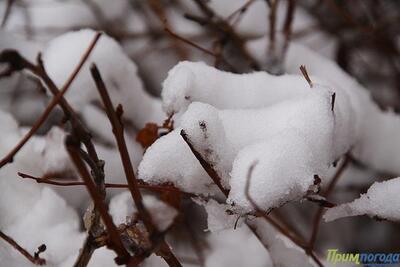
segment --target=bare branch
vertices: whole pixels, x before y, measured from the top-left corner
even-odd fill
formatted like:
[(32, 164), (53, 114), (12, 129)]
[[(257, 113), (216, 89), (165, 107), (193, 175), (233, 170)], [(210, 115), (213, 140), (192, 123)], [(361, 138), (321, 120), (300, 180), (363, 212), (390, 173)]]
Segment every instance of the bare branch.
[[(53, 97), (51, 101), (47, 106), (45, 110), (39, 118), (33, 125), (31, 128), (19, 142), (5, 157), (1, 159), (0, 164), (0, 168), (8, 163), (12, 162), (14, 157), (19, 151), (29, 140), (37, 131), (45, 121), (48, 117), (56, 105), (64, 99), (63, 96), (66, 92), (86, 61), (95, 46), (101, 35), (101, 33), (97, 33), (91, 42), (88, 48), (83, 55), (79, 63), (69, 77), (63, 86), (61, 90), (57, 90), (57, 92), (53, 92), (55, 96)], [(6, 62), (10, 64), (10, 66), (16, 70), (28, 69), (39, 77), (42, 78), (49, 87), (50, 88), (55, 87), (54, 83), (51, 80), (44, 71), (44, 70), (40, 65), (36, 66), (31, 63), (18, 54), (19, 53), (15, 51), (5, 50), (0, 55), (0, 62)]]
[(313, 87), (313, 83), (310, 78), (306, 68), (304, 65), (301, 65), (300, 68), (301, 72), (308, 83), (311, 89)]
[[(168, 185), (154, 185), (148, 184), (138, 179), (138, 188), (145, 189), (156, 192), (169, 192), (180, 193), (189, 197), (194, 197), (197, 195), (190, 193), (184, 192), (175, 187)], [(38, 183), (42, 183), (47, 184), (58, 186), (85, 186), (85, 182), (64, 182), (54, 181), (54, 179), (46, 178), (35, 177), (31, 175), (20, 172), (17, 173), (21, 178), (34, 180)], [(114, 188), (129, 189), (129, 184), (110, 183), (105, 183), (105, 188)]]
[(221, 181), (222, 181), (218, 174), (213, 168), (202, 156), (193, 146), (187, 136), (187, 135), (184, 130), (181, 130), (180, 136), (181, 135), (183, 139), (189, 147), (192, 152), (195, 156), (196, 158), (207, 173), (214, 182), (225, 196), (228, 197), (229, 193), (229, 191), (222, 186)]
[(11, 14), (11, 10), (13, 5), (15, 1), (16, 0), (7, 0), (7, 2), (5, 10), (2, 21), (1, 22), (0, 28), (4, 28), (6, 24), (10, 14)]
[[(112, 127), (112, 130), (116, 140), (123, 166), (126, 177), (132, 197), (137, 208), (141, 218), (150, 232), (154, 231), (154, 227), (152, 221), (151, 216), (143, 205), (142, 198), (138, 185), (126, 144), (123, 130), (123, 126), (121, 120), (122, 110), (122, 106), (119, 105), (116, 112), (111, 101), (111, 100), (101, 76), (95, 64), (92, 64), (91, 68), (90, 68), (92, 76), (96, 84), (99, 93), (105, 106), (106, 112)], [(119, 115), (116, 115), (118, 111)]]
[(207, 49), (197, 44), (190, 40), (179, 35), (174, 32), (166, 25), (164, 27), (164, 31), (171, 35), (173, 37), (197, 49), (205, 53), (206, 54), (211, 56), (219, 60), (225, 64), (234, 72), (237, 72), (236, 68), (224, 58), (210, 50)]
[(0, 231), (0, 237), (10, 245), (21, 254), (32, 263), (36, 265), (45, 265), (46, 263), (45, 259), (39, 257), (39, 254), (45, 250), (45, 245), (41, 245), (38, 249), (38, 252), (35, 253), (33, 257), (28, 251), (27, 251), (23, 248), (13, 239), (9, 236), (4, 233), (5, 232)]
[[(170, 266), (177, 267), (181, 265), (166, 243), (163, 238), (159, 237), (158, 232), (154, 225), (150, 214), (145, 207), (142, 201), (142, 197), (126, 145), (123, 129), (122, 118), (122, 107), (120, 104), (115, 111), (110, 97), (108, 93), (99, 71), (94, 63), (91, 67), (91, 73), (103, 102), (108, 117), (112, 127), (112, 130), (116, 140), (124, 170), (131, 194), (139, 214), (139, 218), (143, 221), (152, 240), (159, 239), (160, 245), (157, 251)], [(147, 255), (138, 255), (137, 261), (143, 260)], [(137, 264), (135, 260), (133, 264)]]
[[(326, 190), (321, 194), (326, 198), (327, 198), (333, 190), (338, 180), (339, 179), (346, 168), (350, 161), (350, 158), (347, 154), (341, 166), (339, 167), (334, 176), (330, 182)], [(314, 217), (314, 219), (312, 231), (311, 236), (309, 242), (309, 249), (313, 249), (317, 238), (320, 222), (322, 218), (324, 207), (319, 207)]]
[(66, 147), (69, 154), (81, 177), (84, 181), (88, 191), (91, 196), (94, 202), (96, 208), (99, 212), (102, 219), (107, 229), (108, 234), (111, 242), (110, 247), (117, 253), (118, 257), (116, 261), (120, 264), (126, 263), (130, 257), (122, 242), (117, 229), (112, 220), (111, 216), (109, 215), (107, 206), (104, 204), (102, 195), (97, 188), (96, 185), (91, 178), (89, 173), (84, 163), (81, 158), (79, 151), (79, 142), (72, 137), (73, 136), (68, 136), (66, 140)]

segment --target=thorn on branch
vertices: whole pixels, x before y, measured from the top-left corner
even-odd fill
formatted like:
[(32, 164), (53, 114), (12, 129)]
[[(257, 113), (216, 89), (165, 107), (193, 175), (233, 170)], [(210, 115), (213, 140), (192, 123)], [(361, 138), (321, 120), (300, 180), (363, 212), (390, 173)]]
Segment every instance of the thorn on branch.
[(334, 111), (336, 97), (336, 93), (334, 92), (331, 96), (331, 111)]
[(306, 68), (303, 64), (302, 66), (301, 64), (300, 69), (304, 77), (308, 83), (311, 89), (312, 87), (313, 89), (313, 83), (310, 78)]
[[(22, 247), (12, 238), (4, 233), (5, 232), (0, 231), (0, 238), (2, 239), (10, 245), (28, 260), (33, 264), (38, 265), (44, 265), (46, 264), (46, 260), (42, 258), (39, 257), (39, 255), (40, 251), (36, 256), (36, 252), (34, 256), (33, 256), (26, 250)], [(43, 249), (43, 247), (41, 246), (44, 246), (44, 248), (45, 250), (45, 246), (43, 245), (42, 244), (38, 249), (38, 250)]]
[(40, 245), (37, 249), (38, 250), (34, 253), (34, 257), (36, 260), (40, 260), (40, 254), (46, 251), (47, 248), (45, 244)]

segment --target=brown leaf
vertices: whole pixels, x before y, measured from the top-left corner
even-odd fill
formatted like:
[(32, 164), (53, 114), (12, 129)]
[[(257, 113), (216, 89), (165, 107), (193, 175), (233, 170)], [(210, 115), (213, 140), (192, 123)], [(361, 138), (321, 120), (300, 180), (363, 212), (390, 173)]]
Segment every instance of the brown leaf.
[(158, 138), (159, 137), (158, 132), (158, 128), (157, 124), (153, 123), (147, 123), (144, 128), (139, 131), (136, 137), (136, 141), (140, 143), (144, 149), (145, 149), (152, 145)]

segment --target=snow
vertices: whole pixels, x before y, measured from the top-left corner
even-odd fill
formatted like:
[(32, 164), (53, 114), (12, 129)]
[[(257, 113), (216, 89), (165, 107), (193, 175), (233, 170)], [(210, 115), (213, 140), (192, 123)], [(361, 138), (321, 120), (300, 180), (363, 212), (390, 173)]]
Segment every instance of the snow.
[(64, 142), (66, 134), (63, 130), (57, 127), (53, 127), (46, 135), (43, 143), (39, 145), (34, 147), (39, 150), (36, 152), (41, 155), (42, 155), (43, 159), (43, 165), (42, 163), (43, 172), (48, 174), (53, 173), (60, 173), (64, 171), (71, 172), (74, 168), (72, 163), (69, 159), (69, 156), (67, 152), (64, 148)]
[[(6, 165), (0, 169), (0, 186), (2, 190), (0, 197), (0, 228), (7, 234), (11, 236), (26, 249), (32, 253), (43, 243), (47, 245), (47, 250), (42, 255), (50, 265), (56, 266), (72, 253), (78, 250), (78, 245), (83, 241), (84, 235), (80, 230), (80, 220), (75, 210), (67, 205), (66, 201), (49, 188), (45, 186), (29, 182), (17, 176), (18, 171), (43, 175), (45, 171), (56, 171), (65, 168), (67, 162), (61, 145), (64, 134), (62, 130), (54, 127), (47, 136), (41, 137), (36, 136), (26, 144), (16, 156), (13, 163)], [(0, 111), (0, 122), (2, 126), (0, 130), (1, 139), (0, 144), (1, 158), (19, 141), (24, 131), (19, 128), (17, 122), (8, 114)], [(0, 258), (5, 261), (13, 262), (22, 257), (7, 245), (0, 252)], [(20, 259), (22, 266), (31, 266), (25, 260)], [(64, 242), (59, 242), (61, 237)]]
[(181, 126), (189, 138), (191, 143), (197, 151), (201, 153), (204, 159), (216, 169), (222, 180), (222, 184), (226, 187), (228, 186), (229, 173), (233, 159), (234, 153), (234, 149), (231, 144), (226, 138), (224, 127), (219, 117), (218, 110), (213, 107), (212, 106), (200, 103), (193, 103), (182, 117)]
[[(330, 165), (348, 152), (360, 165), (344, 172), (336, 188), (337, 196), (349, 186), (361, 186), (375, 181), (384, 172), (400, 176), (399, 143), (395, 133), (400, 132), (400, 117), (391, 110), (383, 111), (375, 104), (367, 90), (332, 60), (337, 39), (313, 30), (305, 38), (293, 39), (284, 59), (282, 26), (288, 1), (280, 1), (277, 12), (275, 51), (268, 51), (268, 5), (262, 0), (254, 1), (240, 20), (231, 26), (247, 41), (246, 47), (263, 69), (283, 75), (277, 76), (261, 71), (239, 74), (218, 70), (201, 62), (184, 61), (176, 64), (178, 57), (172, 39), (156, 36), (163, 26), (151, 11), (125, 0), (115, 1), (93, 0), (108, 26), (106, 30), (86, 2), (76, 1), (39, 0), (32, 2), (22, 0), (14, 5), (7, 24), (0, 32), (0, 50), (14, 48), (34, 63), (37, 53), (42, 50), (45, 68), (58, 87), (62, 87), (96, 33), (90, 29), (64, 33), (72, 29), (87, 27), (104, 30), (121, 40), (115, 40), (104, 33), (65, 96), (91, 131), (99, 158), (105, 161), (105, 180), (109, 183), (127, 183), (112, 131), (89, 70), (90, 63), (96, 63), (106, 84), (114, 105), (121, 103), (124, 108), (125, 136), (134, 169), (140, 179), (150, 184), (170, 184), (200, 197), (191, 199), (205, 208), (189, 211), (200, 246), (204, 245), (205, 266), (316, 266), (305, 252), (263, 220), (250, 216), (255, 208), (251, 200), (263, 211), (277, 209), (289, 202), (302, 200), (314, 184), (316, 174), (325, 186), (334, 169)], [(31, 253), (44, 242), (48, 250), (42, 254), (50, 266), (72, 266), (85, 237), (79, 213), (89, 205), (90, 199), (84, 186), (59, 187), (42, 184), (16, 176), (18, 171), (38, 176), (60, 176), (80, 180), (64, 147), (66, 132), (59, 127), (59, 120), (50, 116), (40, 135), (34, 135), (15, 157), (13, 162), (0, 168), (0, 229), (11, 236)], [(0, 158), (7, 154), (20, 140), (43, 109), (48, 97), (31, 89), (37, 86), (29, 73), (22, 72), (0, 80), (1, 95), (0, 100)], [(327, 210), (323, 219), (330, 221), (345, 217), (363, 215), (385, 220), (400, 221), (398, 194), (400, 187), (400, 177), (376, 183), (356, 200), (342, 204)], [(195, 256), (186, 239), (178, 233), (181, 226), (177, 210), (152, 195), (145, 194), (143, 200), (159, 230), (166, 231), (176, 219), (176, 231), (169, 232), (165, 238), (185, 264)], [(203, 27), (184, 18), (182, 12), (203, 15), (192, 1), (180, 1), (179, 5), (170, 5), (163, 10), (173, 31), (207, 48), (211, 47)], [(129, 191), (122, 189), (107, 189), (109, 211), (116, 225), (132, 221), (137, 212)], [(145, 152), (133, 135), (148, 122), (161, 123), (169, 115), (173, 115), (175, 130), (157, 139)], [(195, 157), (181, 136), (181, 130), (185, 133), (190, 143), (216, 171), (229, 194), (226, 199)], [(0, 262), (7, 266), (31, 266), (26, 260), (0, 239)], [(248, 0), (211, 0), (206, 3), (224, 19)], [(293, 32), (315, 28), (317, 22), (299, 6), (294, 17)], [(104, 247), (95, 251), (89, 266), (114, 266), (115, 253)], [(300, 225), (308, 215), (297, 204), (294, 214), (283, 210), (286, 219)], [(209, 60), (202, 53), (175, 40), (187, 50), (188, 60)], [(160, 82), (168, 74), (162, 85), (161, 99), (152, 96), (145, 90), (136, 62), (140, 67), (140, 73), (145, 73), (147, 90), (158, 93)], [(167, 266), (159, 256), (151, 255), (142, 266)], [(313, 83), (312, 89), (298, 70), (300, 65), (305, 65)], [(223, 54), (233, 62), (236, 58), (228, 42)], [(242, 224), (244, 220), (253, 227), (265, 246)], [(353, 232), (355, 225), (335, 228), (335, 232), (344, 229)], [(0, 14), (5, 14), (6, 0), (0, 3)], [(182, 211), (190, 200), (182, 197)], [(355, 198), (349, 189), (344, 197)], [(363, 225), (361, 231), (368, 231), (369, 238), (370, 227)], [(355, 244), (344, 241), (338, 245), (347, 246)], [(46, 41), (59, 34), (63, 34), (44, 45)], [(125, 34), (139, 37), (124, 39)], [(282, 59), (282, 65), (273, 62)], [(364, 165), (375, 170), (360, 168)]]
[(168, 72), (168, 76), (163, 83), (162, 100), (163, 98), (163, 107), (167, 114), (181, 113), (185, 111), (191, 102), (205, 102), (217, 108), (222, 109), (257, 108), (265, 107), (288, 98), (294, 98), (300, 95), (303, 95), (310, 91), (306, 82), (302, 76), (298, 75), (281, 76), (277, 77), (264, 72), (255, 72), (247, 74), (235, 74), (218, 70), (201, 62), (192, 62), (184, 61), (179, 63)]
[(324, 218), (327, 222), (339, 219), (345, 217), (362, 215), (395, 221), (400, 221), (400, 202), (398, 197), (398, 193), (400, 189), (400, 178), (394, 178), (386, 181), (373, 183), (366, 193), (361, 195), (360, 197), (352, 202), (339, 205), (326, 211)]
[(31, 61), (35, 60), (38, 54), (43, 47), (41, 43), (26, 39), (10, 32), (6, 31), (2, 29), (1, 31), (0, 29), (0, 51), (2, 51), (8, 49), (12, 49), (17, 50), (20, 54), (26, 58)]
[(312, 259), (307, 255), (305, 254), (304, 250), (299, 247), (295, 244), (289, 239), (281, 234), (269, 224), (262, 218), (256, 218), (252, 220), (248, 220), (248, 222), (251, 226), (255, 228), (258, 235), (262, 241), (268, 248), (268, 250), (273, 266), (289, 267), (294, 266), (298, 266), (307, 267), (316, 266)]
[(272, 267), (273, 265), (270, 259), (269, 254), (262, 245), (247, 227), (242, 227), (235, 230), (231, 229), (211, 234), (208, 239), (210, 246), (210, 251), (207, 255), (205, 265), (207, 267), (215, 267), (226, 266), (239, 267), (243, 266), (266, 267)]
[[(368, 91), (358, 82), (343, 70), (333, 61), (324, 57), (304, 46), (292, 41), (284, 61), (284, 68), (287, 73), (292, 74), (299, 74), (299, 65), (305, 65), (310, 75), (314, 75), (324, 80), (334, 88), (336, 93), (336, 107), (340, 106), (343, 111), (340, 111), (335, 114), (341, 114), (342, 119), (336, 119), (337, 123), (342, 132), (348, 134), (336, 135), (339, 140), (339, 145), (346, 141), (350, 143), (353, 148), (352, 153), (354, 157), (377, 170), (400, 174), (398, 151), (400, 151), (400, 142), (393, 140), (392, 133), (400, 130), (400, 119), (390, 111), (382, 111), (373, 101)], [(265, 49), (267, 42), (267, 38), (262, 38), (248, 43), (249, 51), (257, 58), (262, 59), (265, 55)]]
[[(51, 264), (56, 265), (78, 249), (78, 245), (83, 241), (85, 234), (79, 231), (79, 220), (77, 214), (72, 208), (67, 206), (65, 201), (53, 191), (48, 188), (43, 188), (39, 196), (39, 200), (32, 204), (28, 212), (11, 225), (4, 228), (4, 231), (11, 236), (18, 242), (24, 246), (28, 251), (36, 251), (38, 246), (44, 243), (47, 247), (46, 251), (41, 255)], [(59, 242), (61, 237), (64, 242)]]
[[(34, 1), (25, 1), (20, 5), (16, 5), (11, 13), (8, 21), (6, 25), (6, 30), (20, 33), (26, 30), (26, 26), (36, 29), (41, 39), (47, 39), (52, 37), (51, 33), (58, 30), (60, 32), (66, 29), (79, 27), (98, 26), (98, 22), (94, 13), (90, 8), (90, 5), (78, 0), (65, 1), (49, 0), (38, 0)], [(119, 0), (112, 4), (106, 0), (94, 0), (93, 3), (101, 13), (105, 20), (112, 21), (120, 18), (128, 6), (128, 1), (124, 0)], [(0, 11), (4, 12), (7, 3), (3, 2), (0, 5)]]
[(176, 130), (160, 138), (147, 149), (138, 168), (138, 177), (144, 181), (154, 184), (172, 183), (176, 186), (184, 191), (199, 194), (211, 192), (216, 192), (215, 185), (204, 170), (187, 145), (183, 141), (179, 131)]
[[(310, 74), (319, 76), (311, 76), (314, 86), (309, 88), (303, 76), (292, 74), (273, 76), (263, 72), (255, 72), (247, 74), (234, 74), (218, 70), (199, 62), (181, 62), (172, 69), (163, 84), (163, 107), (167, 114), (175, 114), (177, 125), (185, 130), (192, 145), (216, 170), (226, 188), (232, 187), (229, 201), (249, 211), (250, 207), (244, 193), (248, 168), (256, 161), (261, 165), (259, 173), (254, 179), (254, 196), (260, 201), (255, 201), (264, 209), (276, 208), (288, 201), (301, 199), (312, 184), (314, 175), (325, 176), (328, 166), (354, 146), (354, 156), (378, 169), (396, 173), (399, 172), (397, 156), (399, 142), (390, 142), (392, 133), (400, 127), (399, 118), (393, 114), (380, 111), (365, 89), (333, 63), (300, 46), (294, 46), (288, 53), (289, 62), (285, 68), (290, 72), (295, 74), (295, 64), (309, 58), (305, 62)], [(151, 146), (159, 151), (167, 148), (160, 148), (162, 141)], [(184, 178), (193, 181), (196, 175)], [(187, 161), (186, 156), (177, 162)], [(152, 162), (164, 160), (151, 158)], [(182, 171), (178, 171), (179, 176), (183, 176)], [(322, 64), (327, 68), (319, 68)], [(296, 73), (300, 72), (296, 65)], [(175, 150), (181, 151), (178, 146)]]
[(212, 199), (205, 201), (201, 199), (193, 199), (198, 205), (203, 206), (207, 214), (207, 231), (214, 233), (222, 231), (228, 229), (233, 229), (237, 226), (240, 227), (244, 221), (238, 217), (239, 215), (233, 213), (230, 205), (222, 204), (218, 203), (216, 200)]
[[(320, 165), (319, 159), (308, 146), (307, 142), (304, 137), (300, 133), (293, 130), (291, 133), (284, 133), (267, 141), (248, 146), (239, 152), (234, 162), (230, 180), (231, 190), (229, 194), (228, 202), (244, 211), (250, 211), (254, 209), (252, 201), (262, 210), (269, 210), (280, 206), (289, 201), (295, 200), (299, 200), (305, 196), (309, 188), (313, 183), (315, 175), (319, 173)], [(254, 171), (251, 177), (248, 176), (250, 167), (255, 164)], [(246, 193), (246, 185), (249, 187)], [(250, 198), (248, 200), (247, 192)]]
[[(66, 95), (67, 100), (76, 110), (81, 111), (88, 105), (100, 99), (89, 69), (90, 64), (94, 62), (97, 65), (114, 104), (122, 103), (124, 110), (124, 118), (130, 120), (139, 129), (143, 127), (148, 121), (159, 123), (166, 118), (161, 110), (161, 104), (159, 100), (151, 96), (144, 90), (142, 82), (137, 73), (137, 66), (130, 60), (116, 41), (104, 34), (103, 33), (88, 59), (72, 84)], [(81, 57), (95, 35), (95, 31), (87, 29), (74, 32), (67, 33), (52, 40), (47, 46), (43, 54), (43, 59), (46, 70), (57, 86), (61, 87), (78, 63)]]
[[(163, 96), (164, 109), (169, 114), (175, 113), (178, 128), (152, 145), (145, 155), (142, 164), (148, 169), (148, 161), (157, 166), (174, 155), (164, 157), (160, 151), (169, 151), (174, 147), (174, 152), (180, 160), (169, 161), (168, 168), (175, 162), (181, 164), (193, 158), (186, 154), (187, 148), (182, 147), (178, 134), (182, 128), (193, 146), (214, 168), (222, 179), (223, 186), (232, 189), (228, 201), (246, 211), (250, 211), (251, 207), (245, 195), (248, 168), (256, 161), (262, 166), (255, 176), (254, 183), (250, 188), (250, 194), (263, 209), (278, 207), (288, 201), (302, 199), (313, 182), (315, 174), (324, 177), (330, 164), (347, 151), (351, 145), (347, 126), (350, 122), (346, 114), (348, 101), (344, 98), (332, 108), (332, 95), (337, 92), (316, 78), (314, 87), (310, 88), (303, 77), (298, 75), (274, 76), (261, 72), (240, 75), (219, 71), (202, 63), (182, 62), (172, 69), (164, 83)], [(198, 184), (198, 174), (191, 172), (191, 176), (187, 175), (187, 169), (174, 166), (175, 175)], [(143, 180), (157, 182), (157, 175), (145, 176)], [(173, 139), (175, 143), (168, 148), (165, 141)], [(159, 153), (150, 153), (151, 149)], [(181, 188), (188, 190), (187, 186)], [(170, 178), (169, 181), (176, 182)]]
[[(174, 219), (178, 214), (176, 210), (172, 207), (162, 201), (151, 195), (144, 195), (143, 198), (143, 203), (150, 213), (154, 224), (159, 231), (164, 231), (170, 226), (171, 226)], [(110, 202), (110, 215), (112, 215), (115, 224), (117, 225), (128, 222), (132, 215), (138, 212), (134, 204), (130, 192), (124, 192), (113, 197)]]

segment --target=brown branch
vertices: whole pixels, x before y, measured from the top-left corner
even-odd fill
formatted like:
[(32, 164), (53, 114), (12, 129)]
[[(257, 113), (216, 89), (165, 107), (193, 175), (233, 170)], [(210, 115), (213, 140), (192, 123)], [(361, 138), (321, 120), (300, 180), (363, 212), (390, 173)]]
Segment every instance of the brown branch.
[(90, 69), (93, 78), (96, 84), (96, 86), (101, 97), (108, 117), (111, 124), (113, 133), (115, 137), (120, 154), (121, 159), (131, 195), (138, 210), (139, 215), (145, 224), (150, 234), (154, 231), (154, 226), (151, 217), (149, 213), (144, 206), (142, 201), (142, 197), (139, 189), (138, 184), (133, 168), (126, 144), (124, 135), (122, 122), (121, 118), (122, 114), (122, 107), (120, 104), (117, 108), (117, 112), (115, 110), (100, 73), (95, 64), (92, 64)]
[(217, 55), (211, 51), (181, 36), (172, 31), (166, 24), (164, 27), (164, 31), (171, 35), (173, 37), (195, 48), (211, 56), (216, 57)]
[(289, 46), (290, 41), (292, 36), (292, 27), (295, 10), (296, 5), (296, 1), (294, 0), (288, 0), (287, 3), (287, 8), (285, 20), (283, 27), (283, 33), (285, 38), (284, 45), (282, 53), (282, 60), (283, 60)]
[(268, 51), (271, 53), (273, 53), (275, 49), (276, 25), (276, 14), (278, 2), (280, 0), (271, 0), (269, 3), (270, 10), (269, 15), (269, 44)]
[[(95, 64), (92, 64), (91, 68), (90, 68), (92, 76), (96, 84), (96, 86), (101, 97), (108, 117), (111, 124), (113, 133), (115, 137), (120, 154), (121, 159), (131, 195), (138, 211), (139, 217), (143, 222), (146, 227), (153, 242), (157, 239), (159, 239), (159, 245), (157, 253), (161, 254), (163, 258), (170, 266), (177, 267), (181, 265), (164, 240), (164, 239), (158, 232), (152, 221), (150, 213), (148, 212), (143, 203), (141, 194), (126, 145), (125, 140), (122, 121), (122, 107), (120, 104), (115, 110), (100, 73)], [(138, 261), (145, 258), (138, 254)]]
[[(0, 168), (8, 163), (12, 162), (14, 157), (19, 151), (38, 130), (48, 117), (56, 105), (65, 100), (63, 96), (66, 92), (86, 61), (96, 44), (102, 33), (97, 33), (91, 42), (88, 48), (82, 56), (80, 61), (63, 86), (61, 90), (52, 91), (54, 96), (40, 117), (14, 148), (4, 157), (0, 160)], [(0, 62), (9, 63), (11, 68), (16, 71), (27, 69), (43, 79), (46, 84), (50, 88), (54, 88), (55, 86), (44, 70), (40, 65), (36, 66), (31, 63), (18, 54), (18, 52), (11, 50), (5, 50), (0, 55)]]
[[(98, 31), (95, 35), (92, 41), (82, 56), (77, 66), (66, 81), (60, 91), (45, 70), (43, 63), (39, 54), (37, 61), (37, 66), (31, 63), (20, 55), (15, 51), (3, 51), (0, 57), (0, 61), (8, 63), (10, 72), (15, 71), (19, 71), (25, 69), (31, 72), (38, 77), (39, 77), (54, 96), (50, 103), (43, 114), (30, 130), (23, 140), (17, 146), (2, 163), (5, 164), (13, 157), (39, 128), (46, 119), (56, 104), (59, 104), (64, 112), (66, 120), (70, 120), (73, 132), (85, 145), (90, 157), (84, 157), (85, 161), (91, 166), (96, 182), (103, 197), (105, 196), (104, 183), (103, 163), (98, 158), (96, 151), (92, 142), (90, 133), (82, 123), (72, 108), (63, 97), (63, 95), (69, 87), (90, 55), (101, 35)], [(86, 266), (95, 248), (85, 243), (85, 247), (81, 250), (86, 254), (80, 254), (74, 266)], [(100, 216), (98, 210), (93, 210), (93, 219), (89, 229), (88, 228), (89, 236), (88, 240), (92, 240), (95, 236), (95, 232), (102, 228), (100, 220)]]
[[(162, 4), (159, 0), (148, 0), (147, 3), (150, 7), (153, 12), (158, 18), (160, 22), (164, 25), (164, 28), (171, 28), (171, 26), (168, 22), (167, 15)], [(180, 60), (183, 60), (188, 59), (188, 54), (185, 48), (178, 41), (175, 37), (171, 35), (172, 36), (168, 36), (176, 53)]]
[(204, 53), (213, 57), (217, 60), (219, 60), (225, 64), (234, 72), (237, 72), (237, 69), (230, 63), (224, 58), (210, 50), (207, 49), (197, 44), (190, 40), (179, 35), (174, 32), (166, 25), (164, 25), (164, 31), (171, 35), (173, 37), (180, 41), (181, 41), (201, 51)]
[(313, 83), (310, 78), (306, 68), (304, 65), (301, 65), (300, 68), (301, 72), (308, 83), (311, 89), (313, 87)]
[(11, 15), (11, 10), (13, 5), (15, 1), (16, 0), (7, 0), (6, 6), (2, 21), (1, 22), (0, 28), (4, 28), (8, 20), (10, 13)]
[(69, 154), (75, 166), (81, 177), (84, 181), (87, 189), (90, 195), (94, 202), (96, 208), (99, 212), (102, 219), (107, 229), (107, 231), (111, 245), (110, 247), (115, 251), (118, 257), (115, 261), (119, 264), (124, 264), (129, 260), (130, 256), (128, 252), (125, 248), (120, 237), (117, 229), (113, 222), (111, 217), (108, 212), (108, 209), (103, 200), (102, 194), (99, 191), (92, 179), (83, 161), (79, 152), (79, 142), (70, 135), (66, 139), (66, 147)]
[(185, 14), (185, 18), (192, 20), (202, 25), (207, 25), (212, 30), (219, 34), (221, 38), (226, 40), (230, 40), (238, 52), (248, 63), (250, 67), (255, 70), (260, 70), (260, 67), (258, 63), (246, 49), (244, 41), (227, 21), (217, 15), (204, 1), (200, 0), (193, 0), (195, 3), (207, 18), (206, 19), (193, 15)]
[(18, 244), (16, 241), (9, 236), (4, 233), (5, 232), (0, 231), (0, 237), (26, 258), (28, 260), (32, 263), (36, 265), (45, 265), (46, 263), (45, 259), (39, 257), (39, 254), (46, 249), (44, 245), (39, 246), (38, 252), (36, 252), (34, 256), (32, 255)]
[(82, 247), (79, 252), (79, 254), (73, 266), (74, 267), (86, 267), (88, 264), (94, 252), (98, 247), (98, 245), (96, 245), (96, 242), (92, 234), (89, 234), (86, 238)]
[(227, 198), (229, 194), (229, 190), (225, 189), (222, 185), (221, 183), (221, 179), (217, 173), (214, 169), (202, 156), (193, 146), (187, 136), (187, 135), (184, 130), (181, 130), (180, 134), (192, 152), (203, 168), (225, 196)]
[(230, 21), (237, 15), (239, 17), (244, 14), (249, 7), (250, 6), (256, 1), (254, 0), (247, 0), (243, 5), (234, 11), (228, 16), (227, 15), (226, 21)]
[[(180, 193), (189, 197), (195, 197), (196, 195), (188, 192), (184, 192), (175, 187), (167, 185), (163, 186), (164, 185), (151, 185), (144, 182), (138, 179), (138, 188), (145, 189), (157, 192), (173, 192)], [(53, 185), (58, 186), (83, 186), (86, 184), (83, 182), (62, 182), (54, 181), (54, 179), (46, 178), (35, 177), (31, 175), (20, 172), (16, 173), (22, 178), (26, 179), (30, 179), (36, 181), (37, 183), (41, 183)], [(110, 183), (104, 183), (105, 188), (114, 188), (129, 189), (129, 184)]]

